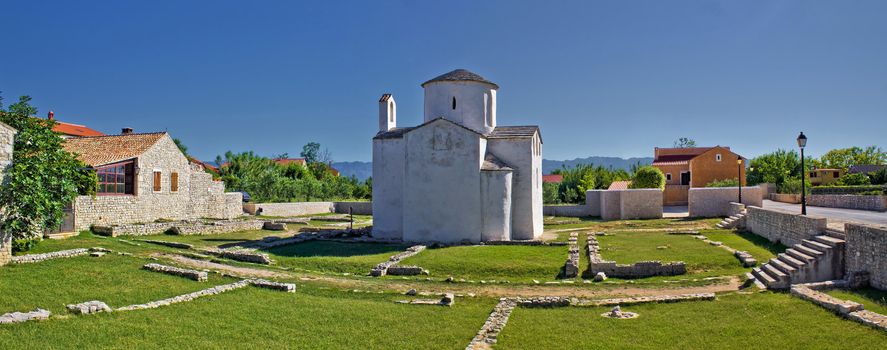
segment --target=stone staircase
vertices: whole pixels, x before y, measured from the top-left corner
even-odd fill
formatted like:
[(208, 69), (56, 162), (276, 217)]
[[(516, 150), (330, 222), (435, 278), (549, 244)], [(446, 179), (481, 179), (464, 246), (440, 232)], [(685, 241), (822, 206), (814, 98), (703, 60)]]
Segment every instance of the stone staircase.
[(49, 239), (58, 240), (65, 239), (79, 235), (79, 232), (73, 231), (71, 232), (46, 233), (44, 234), (44, 238)]
[(751, 273), (752, 277), (769, 289), (789, 289), (792, 284), (808, 283), (839, 279), (843, 278), (843, 265), (845, 240), (841, 237), (835, 237), (836, 233), (826, 231), (824, 235), (815, 236), (791, 247), (759, 268), (754, 268)]
[(722, 229), (733, 229), (739, 227), (744, 226), (744, 221), (747, 214), (747, 210), (743, 209), (744, 210), (740, 213), (726, 218), (715, 226)]

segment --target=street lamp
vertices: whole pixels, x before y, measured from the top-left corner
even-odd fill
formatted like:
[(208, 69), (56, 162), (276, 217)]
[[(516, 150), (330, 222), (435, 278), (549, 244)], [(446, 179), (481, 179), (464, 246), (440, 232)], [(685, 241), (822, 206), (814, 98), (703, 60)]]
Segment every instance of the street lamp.
[(737, 156), (737, 160), (738, 178), (737, 176), (738, 184), (738, 203), (742, 205), (742, 180), (741, 182), (742, 176), (742, 157), (738, 155)]
[(805, 180), (806, 176), (806, 171), (804, 163), (804, 149), (806, 145), (807, 141), (807, 137), (801, 132), (797, 138), (797, 142), (800, 149), (801, 165), (801, 178), (802, 186), (801, 201), (802, 215), (806, 215), (806, 184)]

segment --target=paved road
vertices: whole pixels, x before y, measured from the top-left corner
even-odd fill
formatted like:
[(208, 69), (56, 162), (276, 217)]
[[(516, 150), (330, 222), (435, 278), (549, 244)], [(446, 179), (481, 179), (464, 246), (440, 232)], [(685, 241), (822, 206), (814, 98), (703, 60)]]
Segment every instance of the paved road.
[[(828, 218), (830, 224), (849, 222), (859, 222), (877, 225), (887, 226), (887, 213), (881, 212), (836, 208), (814, 207), (807, 205), (807, 211), (808, 215)], [(800, 213), (801, 209), (799, 204), (793, 204), (763, 200), (763, 208), (784, 211), (794, 213)]]

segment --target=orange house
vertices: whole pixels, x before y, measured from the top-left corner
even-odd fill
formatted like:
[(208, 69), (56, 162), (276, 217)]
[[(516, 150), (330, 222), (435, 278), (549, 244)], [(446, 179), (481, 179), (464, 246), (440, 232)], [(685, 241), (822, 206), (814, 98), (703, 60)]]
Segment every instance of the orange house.
[(655, 148), (653, 166), (661, 170), (666, 175), (666, 183), (663, 200), (664, 205), (686, 205), (688, 201), (688, 192), (691, 187), (704, 187), (711, 182), (716, 181), (739, 178), (743, 186), (745, 185), (746, 159), (731, 151), (729, 147), (717, 146), (713, 147), (673, 148)]

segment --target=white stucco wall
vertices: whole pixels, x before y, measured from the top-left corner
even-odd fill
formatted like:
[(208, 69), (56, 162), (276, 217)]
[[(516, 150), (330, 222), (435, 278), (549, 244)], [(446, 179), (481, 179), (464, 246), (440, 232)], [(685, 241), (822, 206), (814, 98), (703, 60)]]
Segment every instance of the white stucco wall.
[(511, 209), (512, 171), (481, 171), (481, 177), (482, 205), (483, 210), (482, 214), (483, 228), (481, 240), (485, 241), (496, 240), (511, 240)]
[(373, 200), (372, 204), (373, 222), (373, 237), (380, 238), (403, 239), (403, 199), (405, 163), (405, 139), (393, 139), (373, 140)]
[(486, 148), (513, 169), (512, 188), (512, 239), (525, 240), (538, 238), (542, 234), (543, 228), (543, 210), (541, 182), (541, 154), (534, 154), (533, 149), (534, 142), (538, 142), (537, 137), (527, 138), (489, 139)]
[[(727, 216), (730, 210), (731, 203), (738, 201), (738, 188), (734, 187), (724, 187), (720, 188), (690, 188), (688, 194), (688, 208), (690, 217), (722, 217)], [(762, 187), (756, 186), (746, 186), (742, 188), (742, 203), (748, 206), (762, 207)]]
[[(485, 83), (469, 81), (444, 81), (442, 82), (433, 82), (426, 85), (424, 89), (424, 121), (427, 122), (436, 118), (443, 117), (484, 134), (490, 133), (496, 125), (496, 91), (493, 86)], [(452, 104), (454, 96), (456, 100), (456, 107), (454, 110)]]
[[(463, 240), (480, 241), (482, 231), (480, 177), (480, 135), (443, 120), (438, 120), (421, 128), (415, 129), (404, 135), (405, 149), (403, 200), (403, 239), (409, 241), (428, 241), (457, 242)], [(374, 206), (374, 213), (380, 212)]]

